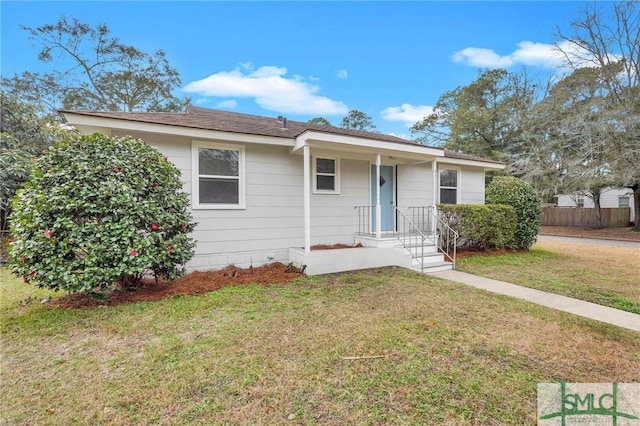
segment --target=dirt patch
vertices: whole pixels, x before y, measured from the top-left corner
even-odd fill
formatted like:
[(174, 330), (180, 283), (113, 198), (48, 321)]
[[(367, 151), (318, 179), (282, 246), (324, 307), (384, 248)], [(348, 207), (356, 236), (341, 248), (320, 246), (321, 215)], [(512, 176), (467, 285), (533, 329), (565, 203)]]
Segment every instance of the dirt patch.
[(633, 227), (615, 228), (595, 229), (588, 227), (576, 227), (554, 226), (542, 226), (540, 232), (543, 235), (570, 236), (588, 238), (598, 238), (615, 239), (635, 241), (640, 241), (640, 232), (632, 232)]
[(145, 280), (140, 288), (130, 291), (117, 290), (112, 292), (106, 300), (100, 301), (83, 294), (76, 294), (53, 299), (48, 305), (69, 308), (75, 308), (101, 306), (107, 305), (111, 306), (129, 303), (158, 300), (179, 295), (190, 295), (206, 293), (227, 286), (233, 286), (249, 284), (267, 285), (275, 283), (289, 282), (302, 275), (297, 269), (280, 263), (276, 262), (267, 265), (244, 269), (231, 265), (216, 271), (196, 271), (183, 276), (172, 282), (161, 280), (156, 283), (154, 279)]
[(359, 248), (364, 247), (361, 243), (347, 244), (343, 244), (339, 243), (337, 244), (329, 245), (321, 244), (312, 246), (311, 249), (312, 251), (319, 250), (331, 250), (335, 249), (354, 248)]

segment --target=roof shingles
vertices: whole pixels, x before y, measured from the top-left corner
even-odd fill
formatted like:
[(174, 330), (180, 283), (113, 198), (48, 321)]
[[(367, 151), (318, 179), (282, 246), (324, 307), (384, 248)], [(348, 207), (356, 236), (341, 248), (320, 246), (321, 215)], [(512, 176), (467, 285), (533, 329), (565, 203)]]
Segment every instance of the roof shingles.
[[(339, 135), (352, 136), (366, 139), (413, 145), (416, 143), (399, 137), (377, 133), (347, 129), (331, 126), (318, 126), (307, 123), (290, 120), (286, 120), (286, 127), (283, 120), (275, 118), (189, 106), (186, 113), (97, 111), (60, 111), (66, 113), (147, 123), (244, 134), (290, 138), (294, 138), (306, 131), (314, 131)], [(444, 157), (501, 164), (495, 161), (447, 150), (444, 150)]]

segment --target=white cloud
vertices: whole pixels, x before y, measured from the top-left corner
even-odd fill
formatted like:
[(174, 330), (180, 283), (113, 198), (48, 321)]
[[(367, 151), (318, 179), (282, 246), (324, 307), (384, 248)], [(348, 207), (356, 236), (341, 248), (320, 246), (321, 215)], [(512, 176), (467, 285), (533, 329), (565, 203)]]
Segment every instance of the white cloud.
[(462, 62), (468, 65), (485, 68), (493, 68), (508, 67), (514, 64), (510, 57), (506, 56), (501, 56), (494, 51), (490, 49), (472, 47), (468, 47), (454, 53), (453, 58), (454, 62)]
[(397, 137), (408, 140), (412, 140), (411, 139), (407, 134), (402, 133), (398, 133), (390, 132), (388, 135)]
[(421, 105), (415, 106), (406, 103), (399, 106), (385, 108), (381, 113), (384, 120), (391, 121), (398, 121), (403, 122), (408, 128), (425, 117), (433, 113), (433, 106)]
[[(500, 55), (491, 49), (472, 47), (468, 47), (454, 53), (452, 59), (456, 62), (461, 62), (472, 66), (486, 68), (507, 68), (517, 64), (533, 66), (538, 66), (546, 68), (563, 68), (565, 65), (565, 56), (561, 51), (570, 52), (574, 55), (584, 58), (590, 56), (585, 53), (587, 52), (580, 49), (574, 44), (568, 41), (564, 41), (559, 44), (560, 49), (553, 44), (537, 43), (529, 41), (522, 41), (517, 44), (517, 48), (512, 53), (505, 55)], [(585, 59), (581, 61), (585, 65), (590, 62)]]
[(255, 69), (251, 63), (244, 63), (232, 71), (222, 71), (211, 75), (203, 79), (189, 83), (182, 89), (188, 93), (196, 93), (203, 96), (224, 97), (235, 97), (254, 98), (256, 103), (264, 109), (282, 113), (325, 115), (339, 115), (348, 113), (348, 107), (342, 102), (333, 100), (317, 94), (321, 87), (305, 81), (303, 77), (296, 75), (290, 78), (286, 77), (287, 69), (283, 67), (269, 66), (263, 66)]
[(348, 71), (345, 69), (341, 69), (336, 72), (336, 77), (340, 79), (347, 79), (348, 77)]
[(238, 102), (233, 99), (229, 99), (231, 100), (225, 100), (220, 102), (215, 106), (218, 108), (230, 109), (234, 109), (238, 106)]

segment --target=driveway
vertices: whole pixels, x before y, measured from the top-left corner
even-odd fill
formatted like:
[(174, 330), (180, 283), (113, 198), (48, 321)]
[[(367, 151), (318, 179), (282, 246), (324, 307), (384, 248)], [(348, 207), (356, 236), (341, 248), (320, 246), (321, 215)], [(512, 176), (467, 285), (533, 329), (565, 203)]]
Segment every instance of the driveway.
[(636, 248), (640, 249), (640, 242), (632, 241), (617, 240), (594, 238), (571, 237), (561, 236), (542, 235), (538, 235), (538, 241), (553, 241), (570, 243), (583, 244), (589, 244), (610, 246), (632, 248)]

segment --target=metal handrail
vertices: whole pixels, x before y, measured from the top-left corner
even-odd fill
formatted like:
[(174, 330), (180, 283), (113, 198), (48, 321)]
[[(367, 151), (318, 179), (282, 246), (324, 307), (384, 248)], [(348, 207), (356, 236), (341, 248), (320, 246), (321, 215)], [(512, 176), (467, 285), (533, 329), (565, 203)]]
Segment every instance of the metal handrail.
[[(417, 260), (420, 266), (420, 270), (424, 272), (424, 244), (427, 237), (412, 220), (408, 218), (405, 214), (396, 207), (395, 206), (394, 210), (398, 217), (397, 230), (396, 236), (404, 248), (408, 250), (412, 258)], [(417, 247), (419, 251), (414, 252)], [(415, 241), (416, 245), (411, 244)]]
[[(443, 253), (445, 257), (450, 259), (453, 264), (453, 270), (456, 266), (457, 242), (459, 234), (445, 223), (440, 216), (436, 212), (432, 212), (434, 217), (437, 221), (436, 226), (436, 233), (438, 237), (435, 241), (439, 251)], [(453, 256), (450, 255), (450, 250), (453, 250)]]
[(410, 213), (411, 219), (414, 224), (423, 232), (430, 235), (435, 234), (434, 223), (432, 220), (433, 214), (433, 206), (411, 206), (407, 208)]
[[(456, 266), (458, 233), (444, 222), (433, 206), (416, 206), (408, 207), (410, 218), (406, 215), (396, 206), (382, 206), (392, 208), (396, 219), (394, 235), (419, 263), (422, 271), (424, 270), (424, 244), (427, 239), (432, 239), (438, 251), (453, 264), (453, 270)], [(358, 216), (358, 235), (370, 235), (376, 231), (372, 229), (373, 221), (372, 217), (375, 213), (375, 206), (355, 206)], [(420, 253), (413, 251), (418, 246)], [(411, 245), (412, 241), (416, 241), (416, 245)]]
[(453, 263), (453, 267), (455, 270), (457, 251), (457, 241), (460, 235), (444, 222), (441, 217), (437, 214), (437, 210), (432, 206), (413, 206), (407, 208), (411, 211), (412, 218), (417, 218), (413, 221), (418, 223), (418, 227), (424, 232), (435, 235), (434, 242), (439, 252), (443, 253), (444, 257)]

